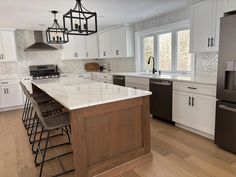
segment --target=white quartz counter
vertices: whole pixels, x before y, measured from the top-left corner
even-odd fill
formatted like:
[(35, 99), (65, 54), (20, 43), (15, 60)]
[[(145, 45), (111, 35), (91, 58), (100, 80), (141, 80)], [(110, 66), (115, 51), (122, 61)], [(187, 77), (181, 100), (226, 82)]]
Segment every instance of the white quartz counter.
[(120, 75), (134, 77), (140, 77), (156, 79), (165, 79), (174, 81), (185, 82), (196, 83), (201, 84), (214, 85), (214, 87), (217, 83), (217, 79), (216, 77), (196, 76), (189, 75), (185, 74), (163, 74), (159, 75), (157, 74), (153, 75), (148, 73), (132, 72), (130, 73), (107, 73), (105, 74)]
[(114, 85), (105, 83), (97, 82), (90, 80), (78, 78), (55, 78), (53, 79), (37, 80), (33, 80), (32, 83), (45, 92), (68, 109), (73, 110), (91, 106), (119, 101), (129, 99), (151, 95), (151, 92), (145, 91), (124, 87)]

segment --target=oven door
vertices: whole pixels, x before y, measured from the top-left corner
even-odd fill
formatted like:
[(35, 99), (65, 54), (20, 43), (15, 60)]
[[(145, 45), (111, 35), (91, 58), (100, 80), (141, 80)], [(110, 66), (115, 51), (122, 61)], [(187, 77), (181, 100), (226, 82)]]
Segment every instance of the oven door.
[(216, 119), (215, 138), (215, 143), (219, 146), (223, 148), (232, 152), (236, 153), (236, 104), (229, 103), (220, 101), (217, 102), (216, 115)]

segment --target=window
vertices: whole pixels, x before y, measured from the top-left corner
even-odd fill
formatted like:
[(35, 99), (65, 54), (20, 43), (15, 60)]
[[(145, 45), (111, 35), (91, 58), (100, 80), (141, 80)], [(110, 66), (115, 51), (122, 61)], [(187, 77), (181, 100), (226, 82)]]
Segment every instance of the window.
[(148, 36), (150, 37), (145, 37), (143, 40), (144, 56), (143, 54), (144, 62), (145, 67), (144, 65), (145, 70), (148, 70), (146, 69), (151, 70), (153, 67), (153, 63), (148, 64), (148, 60), (150, 56), (154, 56), (154, 36)]
[(172, 67), (172, 34), (170, 33), (166, 33), (158, 36), (158, 51), (159, 57), (158, 55), (159, 61), (159, 65), (158, 69), (160, 70), (167, 71), (171, 71)]
[(145, 37), (142, 38), (142, 45), (141, 51), (143, 55), (141, 55), (141, 61), (142, 59), (141, 66), (143, 71), (147, 71), (147, 70), (151, 71), (152, 69), (153, 64), (152, 63), (148, 64), (147, 62), (149, 57), (153, 55), (156, 60), (155, 67), (159, 70), (166, 72), (187, 73), (191, 73), (193, 69), (192, 68), (192, 57), (190, 53), (189, 54), (190, 48), (190, 30), (185, 28), (181, 28), (177, 30), (170, 30), (166, 32), (158, 33)]
[(191, 54), (189, 53), (190, 49), (190, 30), (185, 30), (181, 31), (178, 31), (177, 34), (177, 67), (177, 71), (186, 71), (190, 72), (191, 70), (192, 63), (191, 62)]

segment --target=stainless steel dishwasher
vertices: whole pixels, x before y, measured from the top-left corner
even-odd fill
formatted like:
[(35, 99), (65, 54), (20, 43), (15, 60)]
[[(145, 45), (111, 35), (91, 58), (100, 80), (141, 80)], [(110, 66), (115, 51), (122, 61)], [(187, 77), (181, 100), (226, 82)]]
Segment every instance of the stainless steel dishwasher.
[(172, 81), (159, 79), (150, 79), (150, 90), (152, 93), (152, 94), (150, 98), (150, 112), (153, 116), (155, 119), (155, 117), (163, 119), (170, 121), (172, 121), (172, 93), (173, 85)]

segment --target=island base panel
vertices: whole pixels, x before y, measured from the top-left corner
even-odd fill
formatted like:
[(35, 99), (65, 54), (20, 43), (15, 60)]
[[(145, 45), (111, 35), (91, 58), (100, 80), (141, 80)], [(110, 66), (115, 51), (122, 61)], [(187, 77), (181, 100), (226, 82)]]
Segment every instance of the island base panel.
[(118, 175), (123, 172), (131, 170), (144, 163), (151, 160), (150, 147), (150, 126), (149, 103), (149, 96), (142, 97), (95, 106), (94, 106), (71, 111), (72, 142), (73, 150), (75, 173), (75, 177), (90, 177), (94, 176), (103, 177), (111, 175), (114, 176)]

